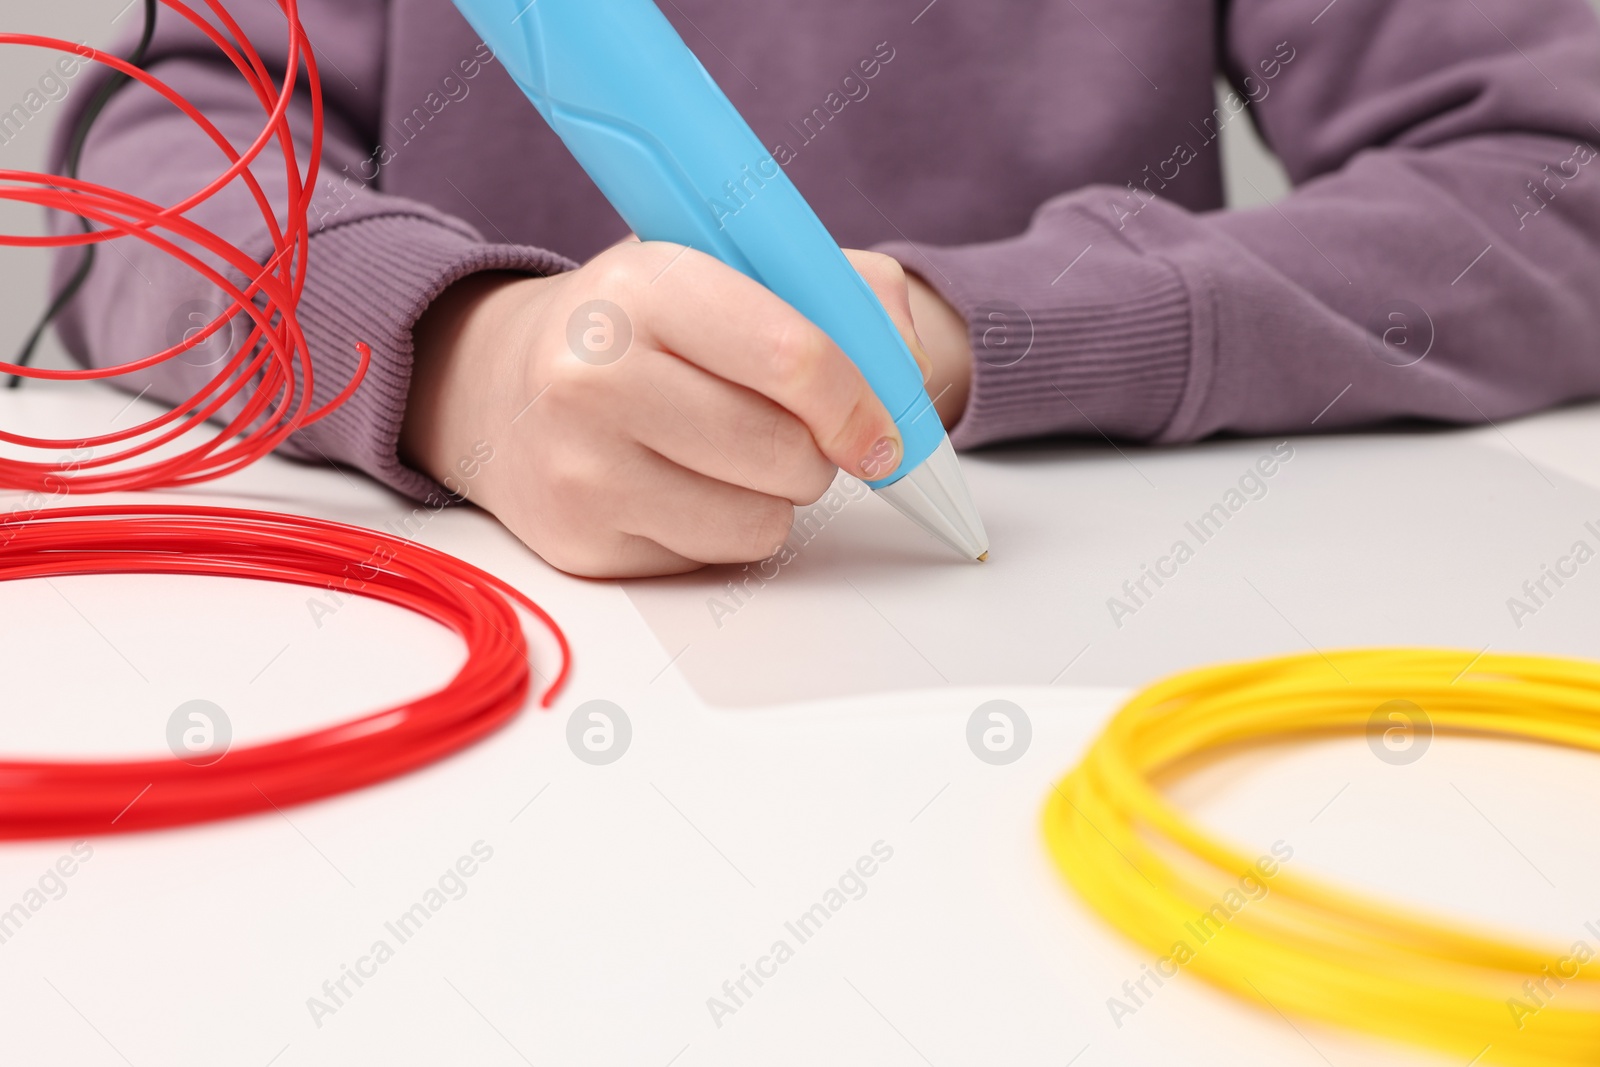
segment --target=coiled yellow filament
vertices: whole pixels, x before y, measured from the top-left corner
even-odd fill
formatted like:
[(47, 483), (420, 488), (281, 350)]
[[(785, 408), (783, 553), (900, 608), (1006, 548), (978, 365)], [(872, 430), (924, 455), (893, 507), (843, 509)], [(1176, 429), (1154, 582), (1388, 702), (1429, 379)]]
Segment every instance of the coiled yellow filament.
[[(1600, 751), (1600, 664), (1549, 658), (1426, 649), (1374, 649), (1310, 654), (1193, 670), (1156, 683), (1123, 706), (1077, 768), (1053, 791), (1045, 812), (1045, 832), (1056, 862), (1089, 904), (1118, 929), (1161, 958), (1163, 975), (1187, 970), (1261, 1006), (1429, 1047), (1468, 1062), (1548, 1066), (1600, 1064), (1600, 944), (1585, 936), (1568, 945), (1535, 946), (1441, 921), (1250, 857), (1208, 835), (1165, 799), (1156, 787), (1202, 760), (1247, 747), (1315, 736), (1366, 734), (1375, 711), (1396, 698), (1422, 708), (1436, 734), (1488, 735)], [(1574, 812), (1575, 822), (1588, 832), (1594, 813)], [(1242, 895), (1240, 885), (1263, 889), (1260, 895)]]

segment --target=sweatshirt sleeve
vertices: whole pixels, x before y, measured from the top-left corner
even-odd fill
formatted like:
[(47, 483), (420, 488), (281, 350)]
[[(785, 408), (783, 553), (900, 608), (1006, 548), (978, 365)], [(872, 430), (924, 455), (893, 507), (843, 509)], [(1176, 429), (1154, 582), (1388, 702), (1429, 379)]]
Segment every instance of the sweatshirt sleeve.
[(1287, 169), (1295, 190), (1276, 204), (1195, 214), (1158, 197), (1161, 187), (1206, 148), (1210, 125), (1150, 165), (1133, 187), (1089, 186), (1042, 204), (1025, 233), (994, 243), (937, 249), (896, 241), (879, 246), (925, 278), (968, 319), (975, 357), (970, 405), (951, 435), (958, 447), (1050, 433), (1104, 434), (1136, 440), (1180, 443), (1217, 433), (1268, 434), (1347, 428), (1409, 417), (1457, 423), (1497, 420), (1600, 392), (1600, 102), (1600, 25), (1585, 0), (1332, 0), (1234, 0), (1222, 6), (1226, 74), (1233, 90), (1219, 102), (1214, 123), (1252, 120)]
[[(300, 458), (344, 462), (419, 500), (445, 496), (434, 480), (402, 463), (396, 453), (410, 380), (413, 326), (431, 301), (452, 282), (475, 271), (497, 269), (546, 274), (575, 266), (570, 260), (540, 248), (486, 242), (473, 226), (421, 203), (378, 192), (373, 155), (377, 138), (387, 5), (381, 0), (305, 0), (299, 10), (308, 35), (315, 44), (324, 97), (323, 175), (311, 211), (306, 283), (296, 316), (306, 336), (314, 370), (313, 407), (326, 403), (347, 384), (356, 367), (355, 343), (369, 344), (373, 358), (365, 381), (343, 408), (287, 440), (280, 450)], [(165, 254), (136, 239), (101, 245), (87, 283), (57, 321), (67, 352), (88, 366), (116, 365), (163, 350), (225, 309), (211, 285)], [(87, 138), (79, 175), (160, 203), (176, 203), (206, 184), (228, 166), (222, 154), (191, 121), (147, 89), (128, 85), (113, 98)], [(199, 107), (241, 151), (263, 127), (266, 115), (242, 77), (211, 41), (165, 6), (145, 67)], [(265, 221), (241, 180), (191, 212), (191, 216), (262, 263), (273, 252)], [(117, 385), (172, 403), (188, 398), (215, 373), (226, 342), (216, 339), (145, 373), (115, 378)], [(237, 0), (227, 5), (277, 80), (286, 65), (287, 28), (277, 6), (255, 0)], [(281, 155), (274, 144), (252, 168), (282, 220), (288, 196)], [(103, 72), (86, 72), (58, 133), (52, 163), (59, 167), (67, 138)], [(299, 92), (289, 114), (302, 166), (309, 155), (310, 96)], [(75, 266), (76, 250), (67, 250), (54, 262), (57, 286)], [(249, 329), (238, 319), (231, 343), (241, 342)], [(58, 228), (77, 223), (58, 215), (51, 222)]]

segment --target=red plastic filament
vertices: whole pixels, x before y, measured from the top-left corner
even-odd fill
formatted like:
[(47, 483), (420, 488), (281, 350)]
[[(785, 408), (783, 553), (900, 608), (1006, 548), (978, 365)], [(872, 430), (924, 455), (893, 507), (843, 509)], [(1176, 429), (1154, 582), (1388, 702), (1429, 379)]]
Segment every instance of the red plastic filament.
[[(215, 25), (178, 0), (160, 2), (208, 36), (246, 80), (263, 110), (263, 130), (248, 146), (233, 146), (200, 111), (155, 76), (110, 54), (49, 36), (0, 34), (0, 44), (58, 50), (112, 67), (157, 93), (190, 118), (218, 146), (219, 176), (177, 204), (162, 206), (101, 185), (56, 175), (0, 170), (0, 197), (82, 216), (94, 229), (47, 236), (0, 235), (0, 244), (41, 248), (78, 246), (130, 238), (146, 242), (183, 263), (234, 303), (211, 323), (162, 352), (118, 366), (57, 371), (0, 362), (0, 372), (56, 381), (104, 379), (141, 372), (202, 345), (242, 313), (252, 323), (249, 335), (205, 387), (173, 409), (127, 430), (79, 438), (37, 438), (0, 430), (8, 455), (0, 460), (0, 488), (31, 491), (22, 509), (0, 518), (0, 580), (108, 573), (196, 574), (271, 580), (359, 593), (418, 612), (453, 630), (467, 645), (467, 660), (455, 677), (437, 692), (303, 736), (235, 749), (205, 767), (178, 760), (0, 762), (0, 838), (99, 834), (198, 822), (298, 803), (376, 782), (430, 762), (480, 738), (515, 714), (530, 695), (529, 651), (514, 604), (551, 630), (563, 659), (541, 702), (550, 705), (571, 669), (569, 648), (557, 624), (534, 602), (499, 579), (436, 550), (364, 528), (292, 515), (186, 506), (40, 508), (33, 496), (181, 486), (237, 472), (346, 401), (361, 383), (371, 353), (361, 344), (358, 373), (328, 405), (312, 410), (313, 362), (294, 312), (305, 281), (309, 238), (306, 215), (316, 183), (322, 138), (322, 101), (315, 60), (293, 0), (270, 0), (283, 12), (289, 41), (287, 65), (276, 80), (219, 0), (205, 0)], [(249, 189), (274, 249), (264, 265), (187, 214), (236, 180)], [(251, 169), (274, 141), (281, 153), (289, 207), (280, 219)], [(287, 115), (298, 85), (310, 102), (310, 149), (303, 177)], [(219, 421), (222, 408), (237, 399), (238, 412)], [(203, 249), (215, 264), (188, 249)]]
[[(221, 476), (249, 464), (345, 401), (358, 385), (367, 363), (328, 406), (310, 411), (314, 368), (294, 312), (305, 280), (308, 233), (306, 215), (316, 182), (322, 142), (322, 102), (315, 61), (298, 18), (295, 0), (275, 0), (286, 16), (289, 61), (278, 89), (260, 57), (219, 2), (206, 2), (226, 34), (179, 0), (162, 0), (162, 4), (197, 27), (227, 56), (255, 94), (264, 114), (264, 127), (252, 144), (237, 150), (198, 109), (155, 76), (114, 56), (58, 38), (0, 33), (0, 43), (63, 51), (111, 67), (158, 93), (191, 119), (217, 147), (221, 174), (179, 203), (164, 207), (114, 189), (59, 175), (0, 170), (0, 197), (80, 215), (99, 227), (88, 234), (75, 231), (49, 236), (0, 235), (0, 243), (28, 247), (62, 247), (96, 244), (131, 236), (178, 259), (232, 301), (232, 305), (204, 328), (161, 352), (113, 367), (55, 370), (0, 363), (0, 370), (26, 377), (63, 380), (108, 379), (148, 369), (202, 345), (240, 313), (250, 318), (251, 333), (206, 386), (182, 405), (129, 429), (85, 438), (63, 439), (34, 438), (0, 431), (0, 442), (52, 454), (48, 460), (0, 459), (0, 486), (35, 490), (110, 491), (177, 485)], [(274, 247), (264, 266), (218, 234), (192, 221), (186, 214), (236, 180), (245, 183)], [(289, 200), (287, 214), (280, 220), (250, 167), (274, 141), (280, 150)], [(287, 114), (296, 87), (302, 83), (311, 104), (311, 147), (303, 181)], [(200, 247), (249, 281), (241, 286), (178, 242)], [(206, 424), (229, 400), (243, 396), (242, 409), (222, 426)], [(146, 459), (152, 451), (180, 439), (186, 444), (175, 454)], [(70, 460), (55, 457), (61, 449), (75, 452)]]
[(84, 835), (167, 826), (293, 804), (377, 782), (432, 761), (481, 737), (514, 716), (529, 697), (529, 652), (513, 601), (549, 627), (561, 650), (563, 666), (544, 693), (546, 707), (565, 680), (569, 651), (560, 629), (536, 603), (498, 578), (441, 552), (392, 535), (322, 519), (221, 508), (152, 505), (62, 508), (32, 520), (0, 520), (0, 581), (117, 572), (200, 575), (269, 580), (356, 593), (414, 611), (454, 631), (467, 646), (467, 660), (451, 680), (437, 691), (311, 734), (227, 751), (219, 761), (201, 766), (173, 759), (109, 762), (0, 761), (0, 838)]

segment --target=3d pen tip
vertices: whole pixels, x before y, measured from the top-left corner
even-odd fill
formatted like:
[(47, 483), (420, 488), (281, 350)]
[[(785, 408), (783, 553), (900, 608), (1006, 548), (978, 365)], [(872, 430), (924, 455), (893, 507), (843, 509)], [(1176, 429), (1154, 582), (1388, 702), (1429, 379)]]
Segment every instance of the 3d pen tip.
[(981, 560), (987, 557), (989, 542), (962, 475), (955, 453), (947, 436), (920, 465), (895, 482), (875, 490), (881, 497), (927, 532), (968, 560)]
[(975, 558), (979, 562), (986, 562), (989, 556), (988, 550)]

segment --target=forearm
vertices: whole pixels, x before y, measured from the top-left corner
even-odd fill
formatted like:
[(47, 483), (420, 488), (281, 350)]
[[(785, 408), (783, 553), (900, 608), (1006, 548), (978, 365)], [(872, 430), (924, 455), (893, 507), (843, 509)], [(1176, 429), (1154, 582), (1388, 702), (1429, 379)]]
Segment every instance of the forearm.
[[(1229, 8), (1234, 55), (1270, 56), (1287, 35), (1298, 52), (1253, 111), (1298, 187), (1276, 206), (1195, 214), (1159, 198), (1159, 177), (1148, 191), (1098, 186), (1073, 191), (1045, 203), (1022, 235), (986, 244), (943, 248), (901, 241), (879, 246), (921, 274), (965, 319), (974, 353), (971, 396), (951, 435), (960, 447), (1049, 433), (1182, 442), (1217, 432), (1270, 433), (1367, 425), (1402, 417), (1481, 422), (1600, 392), (1600, 366), (1590, 356), (1600, 320), (1600, 165), (1581, 163), (1600, 139), (1600, 38), (1592, 12), (1578, 0), (1488, 3), (1488, 21), (1467, 14), (1449, 38), (1435, 33), (1439, 9), (1425, 0), (1347, 0), (1336, 12), (1342, 21), (1307, 36), (1300, 6), (1286, 0), (1249, 0)], [(1419, 343), (1406, 354), (1384, 349), (1399, 326)]]

